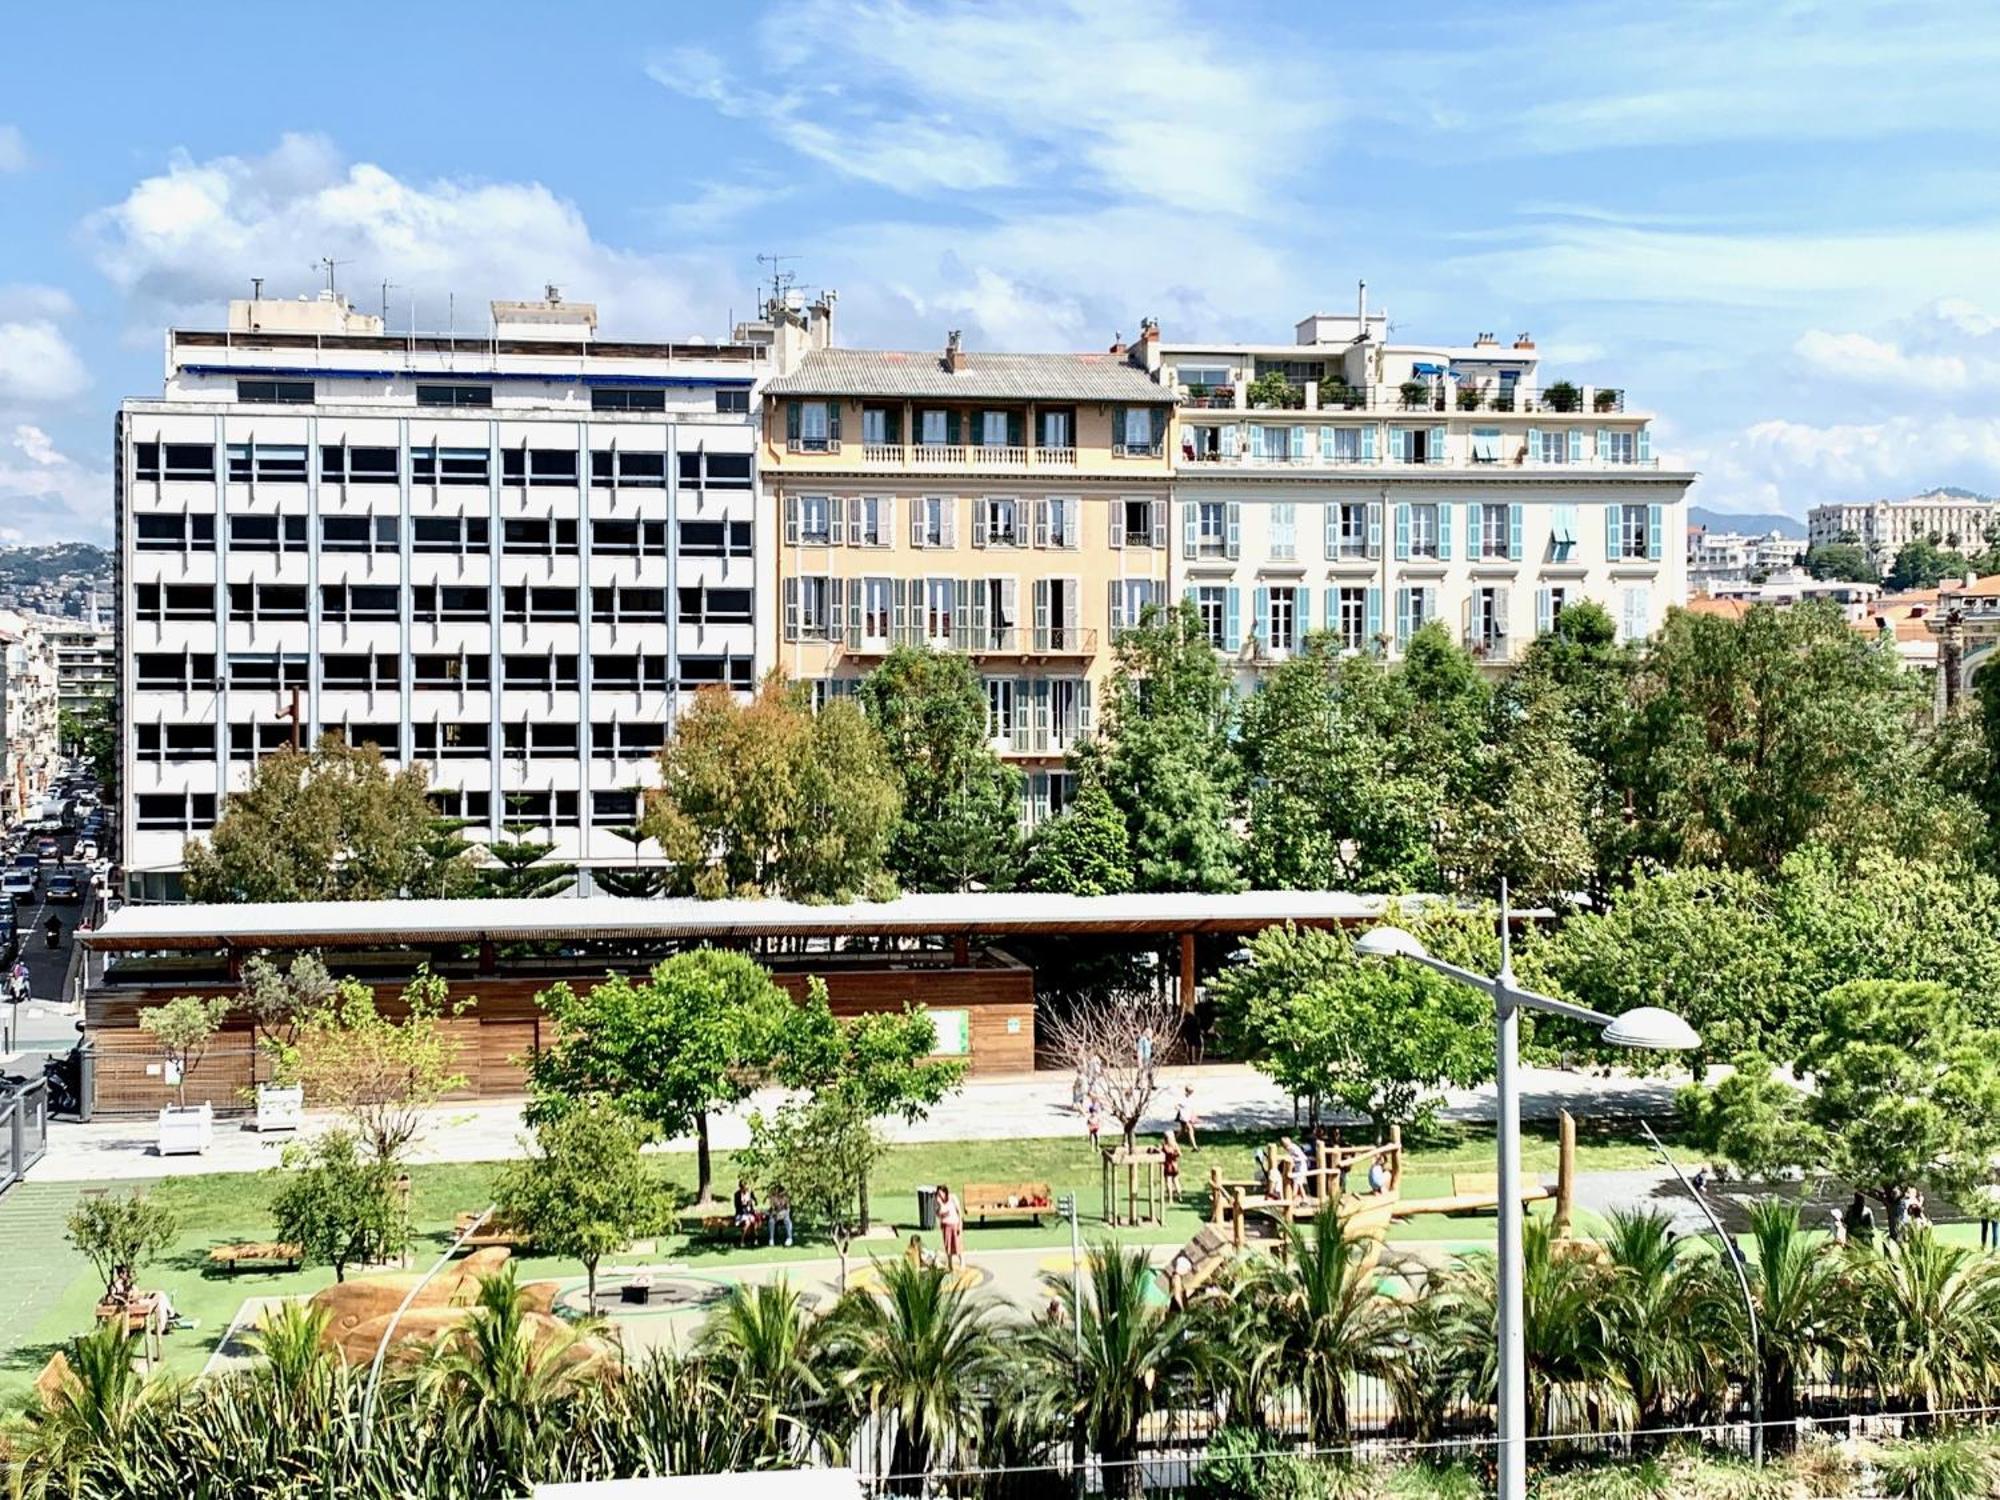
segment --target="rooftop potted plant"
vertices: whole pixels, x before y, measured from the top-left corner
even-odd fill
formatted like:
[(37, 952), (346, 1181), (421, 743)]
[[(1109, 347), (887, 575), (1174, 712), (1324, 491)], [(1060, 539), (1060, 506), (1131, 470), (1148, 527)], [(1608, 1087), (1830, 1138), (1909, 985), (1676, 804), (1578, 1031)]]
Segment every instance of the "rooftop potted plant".
[(1478, 411), (1484, 402), (1484, 392), (1477, 385), (1461, 385), (1457, 392), (1457, 408), (1462, 411)]
[(1544, 392), (1544, 402), (1548, 409), (1555, 412), (1574, 412), (1580, 409), (1581, 401), (1580, 391), (1573, 383), (1562, 381), (1548, 387)]
[(1599, 388), (1594, 392), (1593, 401), (1594, 409), (1600, 413), (1616, 411), (1622, 408), (1622, 391), (1611, 388)]
[(186, 1099), (188, 1081), (205, 1056), (230, 1007), (227, 997), (180, 996), (166, 1003), (139, 1011), (139, 1027), (153, 1037), (165, 1057), (165, 1079), (176, 1091), (176, 1102), (159, 1110), (158, 1121), (158, 1154), (200, 1154), (208, 1148), (212, 1136), (213, 1112), (211, 1103), (189, 1106)]
[(1298, 404), (1291, 383), (1282, 371), (1270, 370), (1259, 376), (1250, 384), (1247, 394), (1250, 407), (1254, 409), (1285, 409)]
[(1423, 409), (1429, 406), (1430, 388), (1428, 382), (1420, 379), (1412, 378), (1402, 382), (1399, 388), (1404, 410), (1414, 410)]
[(1337, 378), (1320, 384), (1320, 404), (1322, 408), (1348, 410), (1357, 409), (1364, 403), (1361, 391), (1349, 385), (1342, 379)]

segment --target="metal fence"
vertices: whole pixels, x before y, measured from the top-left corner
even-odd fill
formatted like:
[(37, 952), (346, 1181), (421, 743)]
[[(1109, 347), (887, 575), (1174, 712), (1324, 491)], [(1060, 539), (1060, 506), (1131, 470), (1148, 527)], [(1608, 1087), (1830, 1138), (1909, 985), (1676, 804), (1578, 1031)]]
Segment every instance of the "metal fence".
[(49, 1115), (47, 1083), (43, 1078), (32, 1078), (0, 1088), (0, 1192), (12, 1187), (46, 1153)]

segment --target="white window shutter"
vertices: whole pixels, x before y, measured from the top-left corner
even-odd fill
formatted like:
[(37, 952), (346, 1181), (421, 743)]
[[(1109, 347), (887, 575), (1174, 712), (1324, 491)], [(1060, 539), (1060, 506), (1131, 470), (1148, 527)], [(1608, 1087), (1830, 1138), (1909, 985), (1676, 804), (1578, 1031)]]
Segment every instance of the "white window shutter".
[(863, 545), (864, 518), (870, 502), (867, 497), (854, 497), (848, 507), (847, 516), (846, 540), (848, 545), (856, 547)]
[(1338, 530), (1340, 507), (1337, 502), (1327, 502), (1323, 507), (1323, 538), (1324, 554), (1327, 559), (1336, 558), (1338, 551)]
[(787, 578), (784, 582), (784, 636), (787, 641), (799, 640), (799, 594), (800, 580), (796, 578)]
[(1233, 501), (1227, 503), (1225, 515), (1226, 537), (1226, 557), (1236, 559), (1240, 554), (1241, 504)]
[(923, 498), (912, 498), (910, 515), (911, 547), (922, 548), (925, 543), (925, 519), (929, 501)]
[(1057, 502), (1047, 499), (1033, 501), (1034, 509), (1034, 547), (1045, 548), (1049, 546), (1049, 509)]
[(1125, 544), (1125, 501), (1114, 496), (1109, 502), (1109, 546), (1113, 549), (1121, 549)]
[(1061, 623), (1064, 629), (1066, 645), (1072, 650), (1077, 646), (1076, 633), (1079, 627), (1081, 580), (1077, 578), (1064, 579), (1063, 607)]
[(1037, 578), (1032, 584), (1033, 627), (1037, 646), (1047, 641), (1051, 622), (1050, 580)]
[(1183, 555), (1185, 559), (1193, 559), (1198, 556), (1199, 546), (1199, 529), (1200, 505), (1196, 502), (1184, 502), (1182, 537)]
[(1512, 609), (1510, 587), (1501, 586), (1496, 589), (1494, 599), (1494, 611), (1496, 619), (1496, 631), (1503, 644), (1508, 640), (1512, 633), (1511, 629)]
[(1539, 464), (1542, 460), (1541, 434), (1538, 428), (1531, 426), (1526, 429), (1526, 461), (1531, 464)]
[(1087, 677), (1079, 680), (1077, 686), (1077, 725), (1079, 734), (1087, 736), (1094, 732), (1094, 718), (1093, 685)]
[(1572, 464), (1581, 464), (1584, 458), (1583, 447), (1583, 434), (1580, 427), (1572, 427), (1568, 434), (1568, 449), (1569, 459)]
[(959, 499), (955, 496), (945, 496), (940, 501), (943, 512), (943, 545), (948, 548), (956, 547), (957, 543), (956, 520)]
[(1233, 423), (1219, 427), (1219, 449), (1223, 457), (1236, 457), (1238, 453), (1238, 428)]
[(1167, 539), (1169, 518), (1168, 503), (1164, 498), (1151, 501), (1151, 545), (1165, 550), (1169, 544)]
[(795, 545), (799, 542), (800, 528), (800, 503), (798, 497), (788, 494), (784, 502), (784, 537), (786, 545)]
[(982, 548), (987, 545), (989, 537), (989, 516), (990, 502), (983, 497), (973, 499), (973, 530), (972, 543), (975, 548)]
[(1609, 462), (1611, 453), (1610, 432), (1608, 428), (1598, 427), (1595, 434), (1595, 456), (1600, 464)]
[(1015, 649), (1018, 643), (1013, 637), (1013, 633), (1018, 631), (1020, 624), (1018, 612), (1018, 580), (1010, 577), (1001, 580), (1001, 608), (1004, 619), (995, 624), (1008, 630), (1010, 638), (1006, 643), (1007, 649)]

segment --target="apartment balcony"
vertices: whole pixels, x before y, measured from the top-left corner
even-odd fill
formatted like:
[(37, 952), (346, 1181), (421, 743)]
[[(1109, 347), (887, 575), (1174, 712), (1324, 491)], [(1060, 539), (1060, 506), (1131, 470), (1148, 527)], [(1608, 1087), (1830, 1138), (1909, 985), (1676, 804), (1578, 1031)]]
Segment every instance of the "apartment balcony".
[(1263, 413), (1279, 416), (1287, 412), (1484, 413), (1582, 416), (1620, 414), (1627, 409), (1623, 388), (1579, 386), (1565, 381), (1541, 388), (1474, 384), (1453, 380), (1415, 379), (1391, 385), (1346, 386), (1323, 383), (1290, 386), (1282, 400), (1252, 402), (1248, 387), (1179, 387), (1184, 411), (1229, 411), (1253, 416)]
[[(864, 443), (862, 460), (867, 467), (907, 469), (929, 472), (968, 469), (1021, 471), (1025, 470), (1076, 469), (1079, 460), (1075, 447), (1032, 447), (1013, 445)], [(1158, 457), (1161, 450), (1156, 444), (1152, 455)]]
[(837, 632), (831, 637), (845, 655), (860, 658), (884, 656), (900, 646), (947, 650), (973, 656), (1088, 658), (1096, 654), (1098, 633), (1095, 629), (1065, 626), (1029, 627), (1014, 626), (996, 627), (953, 626), (948, 633), (934, 633), (925, 624), (875, 632), (860, 626)]
[(1179, 463), (1205, 469), (1370, 470), (1414, 471), (1434, 469), (1477, 470), (1525, 470), (1556, 475), (1569, 470), (1611, 472), (1656, 470), (1660, 466), (1658, 458), (1606, 461), (1587, 456), (1574, 462), (1496, 458), (1477, 458), (1465, 455), (1449, 455), (1412, 460), (1339, 456), (1327, 457), (1310, 453), (1300, 457), (1244, 454), (1197, 453), (1190, 457), (1184, 452)]

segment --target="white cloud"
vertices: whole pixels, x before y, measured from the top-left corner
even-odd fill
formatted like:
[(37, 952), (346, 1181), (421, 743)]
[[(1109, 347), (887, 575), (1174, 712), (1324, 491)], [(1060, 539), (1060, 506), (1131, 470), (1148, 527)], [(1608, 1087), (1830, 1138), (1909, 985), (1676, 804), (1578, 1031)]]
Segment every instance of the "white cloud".
[(414, 294), (423, 326), (443, 326), (447, 294), (456, 294), (460, 327), (482, 326), (487, 299), (538, 295), (544, 283), (558, 284), (573, 300), (598, 302), (606, 330), (643, 337), (715, 331), (717, 268), (695, 258), (640, 254), (597, 240), (577, 207), (541, 184), (459, 180), (407, 181), (376, 164), (346, 162), (331, 140), (288, 134), (269, 154), (194, 160), (183, 154), (85, 222), (84, 235), (101, 269), (123, 291), (147, 336), (164, 317), (217, 318), (223, 299), (247, 295), (251, 276), (267, 277), (266, 295), (306, 291), (318, 283), (310, 264), (321, 254), (346, 262), (337, 274), (366, 308), (383, 278), (397, 284), (389, 306), (393, 327)]
[(31, 163), (25, 137), (19, 127), (11, 124), (0, 123), (0, 173), (23, 171)]
[(1301, 172), (1302, 156), (1335, 113), (1325, 75), (1288, 51), (1283, 33), (1269, 31), (1228, 48), (1192, 44), (1205, 25), (1182, 8), (1124, 0), (1069, 0), (1021, 10), (956, 0), (918, 6), (905, 0), (808, 0), (773, 13), (757, 52), (758, 76), (776, 76), (775, 86), (759, 89), (736, 84), (715, 54), (695, 47), (668, 54), (648, 68), (656, 82), (769, 130), (785, 145), (839, 173), (909, 194), (977, 194), (1012, 188), (1054, 198), (1066, 190), (1237, 214), (1268, 207), (1270, 189)]
[(1795, 352), (1815, 374), (1870, 385), (1892, 385), (1939, 392), (1963, 390), (1971, 380), (1966, 360), (1956, 355), (1907, 353), (1896, 344), (1858, 333), (1833, 333), (1816, 329), (1805, 332), (1794, 345)]
[(22, 423), (0, 445), (0, 542), (44, 542), (80, 538), (108, 543), (111, 529), (111, 480), (108, 471), (81, 465), (60, 452), (45, 432), (32, 424)]
[(1780, 419), (1756, 422), (1723, 443), (1692, 454), (1704, 474), (1698, 501), (1724, 496), (1732, 508), (1781, 510), (1797, 516), (1816, 504), (1912, 494), (1947, 484), (2000, 493), (2000, 417), (1906, 414), (1872, 422), (1819, 424)]
[(659, 215), (661, 222), (670, 229), (689, 234), (711, 233), (755, 211), (790, 196), (790, 188), (756, 183), (707, 181), (697, 184), (694, 196), (666, 207)]
[(39, 319), (27, 321), (0, 321), (0, 408), (36, 406), (66, 401), (82, 393), (90, 383), (82, 362), (53, 320)]

